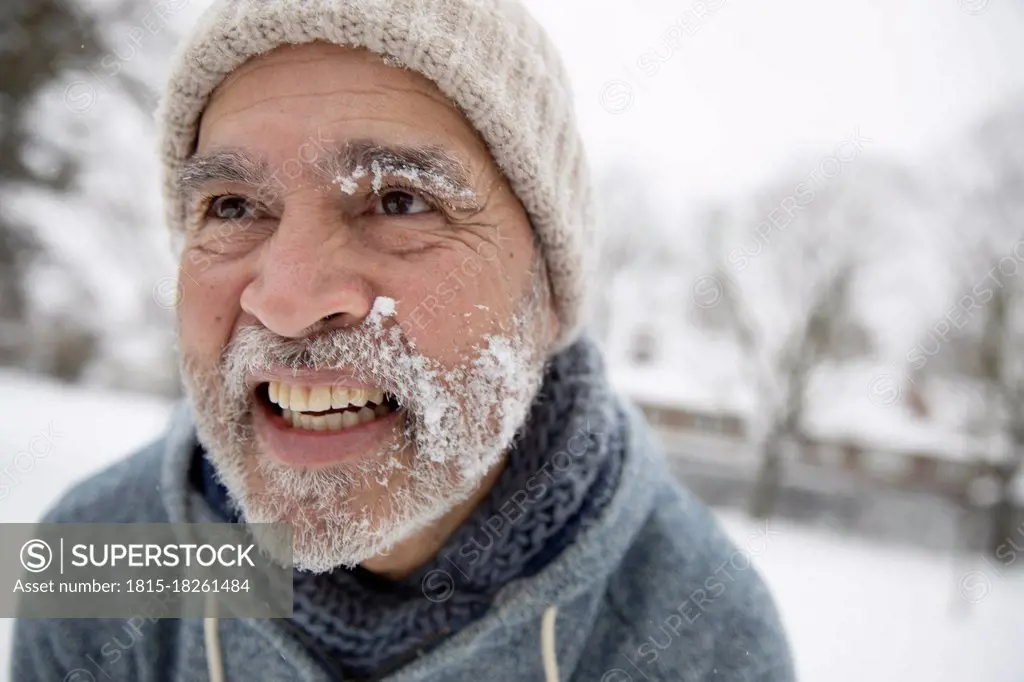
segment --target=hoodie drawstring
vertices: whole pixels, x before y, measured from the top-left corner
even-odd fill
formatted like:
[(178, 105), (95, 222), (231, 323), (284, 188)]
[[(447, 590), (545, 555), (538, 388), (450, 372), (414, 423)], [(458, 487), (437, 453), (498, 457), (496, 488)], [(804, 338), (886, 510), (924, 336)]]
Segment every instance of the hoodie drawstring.
[(557, 610), (556, 605), (551, 605), (545, 611), (542, 619), (541, 636), (541, 650), (546, 682), (559, 682), (559, 676), (557, 662), (555, 630), (555, 621)]
[(216, 601), (211, 592), (207, 599), (207, 615), (204, 619), (204, 643), (210, 682), (225, 682), (222, 660), (222, 654), (220, 646), (218, 626), (218, 620), (216, 616)]

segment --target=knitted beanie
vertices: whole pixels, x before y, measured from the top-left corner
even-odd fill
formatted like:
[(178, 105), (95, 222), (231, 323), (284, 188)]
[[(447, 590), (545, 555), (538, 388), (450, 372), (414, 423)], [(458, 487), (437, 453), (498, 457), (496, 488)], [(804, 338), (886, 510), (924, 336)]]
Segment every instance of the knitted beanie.
[(545, 258), (561, 329), (556, 348), (566, 347), (577, 335), (583, 322), (588, 274), (591, 270), (595, 243), (588, 169), (575, 121), (570, 90), (562, 63), (544, 30), (516, 0), (216, 0), (205, 12), (176, 55), (158, 114), (167, 218), (173, 233), (180, 234), (185, 226), (185, 209), (176, 183), (181, 164), (195, 151), (199, 122), (211, 94), (230, 72), (251, 58), (283, 45), (318, 41), (371, 50), (430, 79), (461, 111), (482, 137), (529, 216)]

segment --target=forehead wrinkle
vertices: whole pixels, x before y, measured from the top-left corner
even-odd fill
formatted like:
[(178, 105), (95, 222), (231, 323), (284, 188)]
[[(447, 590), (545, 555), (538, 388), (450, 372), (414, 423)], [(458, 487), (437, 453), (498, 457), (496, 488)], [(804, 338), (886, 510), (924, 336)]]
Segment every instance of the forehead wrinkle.
[(178, 175), (178, 186), (181, 191), (194, 191), (211, 182), (226, 182), (257, 187), (267, 184), (269, 176), (269, 167), (265, 160), (256, 158), (242, 150), (222, 150), (202, 155), (195, 154), (183, 163)]

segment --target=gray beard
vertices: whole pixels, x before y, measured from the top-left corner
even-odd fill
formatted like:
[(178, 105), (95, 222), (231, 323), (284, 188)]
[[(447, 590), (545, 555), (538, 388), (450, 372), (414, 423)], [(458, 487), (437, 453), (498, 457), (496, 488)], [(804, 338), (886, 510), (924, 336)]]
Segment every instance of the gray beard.
[[(340, 566), (351, 567), (385, 552), (469, 498), (495, 465), (525, 419), (542, 380), (544, 360), (541, 326), (543, 303), (542, 286), (536, 283), (505, 335), (486, 335), (462, 364), (449, 368), (413, 350), (398, 328), (370, 318), (357, 328), (332, 330), (299, 340), (281, 337), (259, 325), (239, 329), (215, 368), (203, 368), (194, 358), (182, 357), (182, 378), (195, 410), (198, 435), (243, 521), (256, 524), (292, 524), (288, 526), (252, 528), (261, 548), (280, 563), (313, 572), (327, 572)], [(353, 370), (358, 380), (378, 386), (397, 398), (405, 416), (403, 439), (356, 463), (321, 469), (289, 468), (258, 451), (253, 429), (251, 395), (245, 381), (249, 374), (274, 367)], [(372, 504), (356, 505), (359, 493), (376, 490)]]

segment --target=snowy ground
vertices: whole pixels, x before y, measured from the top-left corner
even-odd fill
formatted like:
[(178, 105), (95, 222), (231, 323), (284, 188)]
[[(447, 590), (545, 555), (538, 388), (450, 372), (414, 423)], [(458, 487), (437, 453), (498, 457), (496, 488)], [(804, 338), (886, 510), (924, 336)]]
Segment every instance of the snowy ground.
[[(1020, 632), (1024, 632), (1024, 575), (1000, 577), (981, 557), (956, 557), (875, 544), (773, 521), (770, 544), (753, 544), (754, 562), (773, 591), (792, 643), (800, 681), (809, 682), (1003, 682), (1020, 681), (1024, 668), (1024, 652), (1019, 645)], [(740, 548), (755, 534), (765, 535), (747, 519), (730, 515), (722, 521)]]
[[(801, 680), (816, 682), (961, 682), (965, 681), (1008, 682), (1019, 680), (1024, 669), (1024, 651), (1016, 643), (1024, 629), (1024, 576), (1000, 576), (980, 558), (955, 557), (872, 544), (780, 522), (772, 522), (771, 543), (750, 545), (748, 539), (760, 530), (741, 516), (725, 515), (722, 520), (740, 547), (751, 546), (755, 563), (774, 591), (793, 646)], [(0, 515), (0, 522), (30, 521), (38, 518), (67, 485), (157, 436), (170, 408), (163, 401), (132, 395), (106, 394), (58, 386), (17, 374), (0, 372)], [(13, 621), (0, 619), (0, 651), (6, 652)], [(0, 682), (8, 682), (5, 656), (0, 671)], [(44, 447), (40, 434), (49, 435), (51, 445)], [(39, 455), (18, 457), (34, 449)]]
[[(38, 520), (65, 488), (151, 440), (160, 432), (169, 415), (169, 404), (144, 396), (109, 394), (42, 382), (26, 375), (0, 371), (0, 480), (0, 523), (27, 522)], [(9, 682), (8, 649), (14, 620), (0, 618), (0, 682)], [(125, 504), (135, 504), (135, 500), (125, 500)]]

